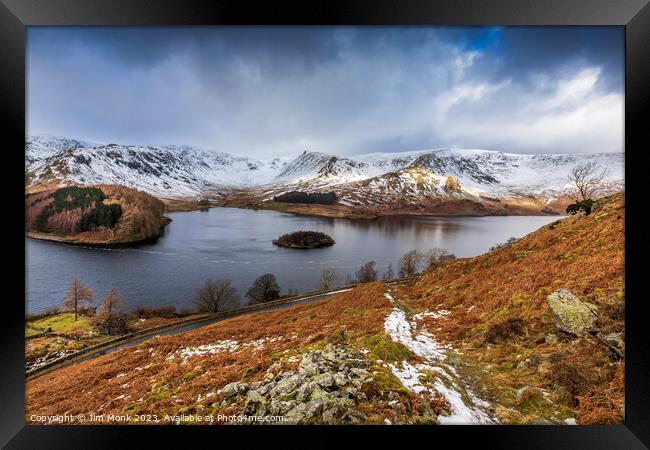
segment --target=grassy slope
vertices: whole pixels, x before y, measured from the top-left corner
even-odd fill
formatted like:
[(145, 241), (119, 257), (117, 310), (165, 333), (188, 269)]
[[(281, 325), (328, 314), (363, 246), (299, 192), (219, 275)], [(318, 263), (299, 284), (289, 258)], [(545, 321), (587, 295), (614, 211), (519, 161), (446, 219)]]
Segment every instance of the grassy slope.
[[(66, 312), (59, 312), (42, 318), (26, 320), (25, 325), (25, 334), (28, 338), (25, 347), (25, 356), (28, 363), (26, 367), (31, 368), (34, 363), (45, 363), (61, 357), (110, 340), (118, 336), (102, 334), (96, 325), (92, 322), (91, 318), (81, 314), (75, 322), (74, 313)], [(181, 321), (204, 317), (202, 312), (181, 317), (152, 317), (140, 319), (131, 317), (128, 324), (130, 332), (145, 330)]]
[[(383, 297), (386, 286), (378, 281), (332, 299), (296, 306), (282, 310), (238, 317), (177, 336), (159, 337), (144, 343), (137, 348), (125, 349), (36, 378), (27, 384), (27, 413), (50, 414), (66, 411), (73, 413), (87, 413), (91, 411), (106, 413), (120, 413), (125, 412), (174, 413), (197, 403), (198, 394), (207, 394), (232, 381), (262, 379), (265, 369), (281, 357), (288, 368), (291, 363), (286, 358), (304, 349), (325, 344), (328, 338), (343, 329), (348, 339), (355, 340), (370, 335), (382, 333), (384, 319), (390, 307)], [(183, 347), (207, 344), (230, 339), (244, 342), (279, 336), (283, 339), (256, 347), (246, 347), (234, 353), (218, 353), (200, 359), (200, 375), (189, 380), (182, 377), (196, 369), (197, 364), (168, 363), (165, 358), (171, 353)], [(127, 371), (129, 376), (117, 377)], [(115, 401), (121, 395), (128, 396)], [(128, 388), (123, 386), (128, 380)]]
[[(400, 290), (401, 297), (414, 311), (443, 309), (451, 312), (443, 319), (427, 319), (423, 326), (461, 350), (477, 376), (493, 387), (494, 393), (501, 403), (517, 411), (502, 411), (514, 421), (525, 420), (531, 412), (525, 403), (515, 401), (515, 391), (525, 385), (549, 389), (555, 405), (572, 408), (579, 412), (578, 423), (621, 422), (620, 408), (623, 403), (623, 363), (614, 361), (609, 352), (599, 343), (590, 344), (583, 339), (558, 333), (561, 341), (555, 344), (545, 344), (545, 334), (557, 333), (545, 297), (558, 288), (568, 289), (583, 299), (599, 306), (599, 325), (604, 333), (624, 332), (624, 196), (619, 194), (589, 216), (575, 216), (550, 224), (507, 247), (478, 257), (462, 260), (423, 275), (416, 285)], [(525, 334), (488, 347), (484, 343), (485, 331), (491, 326), (511, 318), (522, 318), (525, 324)], [(533, 358), (529, 368), (515, 368), (525, 358)], [(583, 374), (584, 378), (570, 379), (576, 373)], [(567, 379), (557, 379), (558, 372), (565, 374)]]
[(55, 315), (49, 316), (36, 320), (26, 322), (26, 336), (32, 336), (51, 329), (52, 332), (70, 334), (78, 332), (86, 332), (93, 331), (94, 328), (87, 317), (83, 316), (79, 316), (77, 321), (74, 320), (74, 313), (61, 313)]
[[(605, 332), (622, 332), (624, 199), (621, 194), (588, 217), (571, 217), (532, 233), (515, 244), (475, 258), (463, 259), (424, 274), (411, 285), (394, 288), (395, 300), (411, 314), (444, 309), (451, 311), (444, 319), (426, 318), (419, 323), (443, 343), (449, 343), (461, 351), (455, 363), (469, 383), (486, 386), (501, 422), (525, 423), (545, 418), (560, 419), (578, 414), (579, 423), (620, 422), (620, 407), (623, 397), (623, 363), (613, 360), (605, 347), (566, 335), (556, 344), (544, 344), (544, 336), (555, 329), (544, 299), (551, 290), (564, 287), (601, 307), (601, 326)], [(374, 400), (359, 406), (374, 424), (389, 419), (394, 423), (403, 420), (417, 421), (421, 417), (420, 398), (403, 388), (397, 379), (377, 361), (396, 362), (406, 360), (417, 363), (417, 358), (400, 344), (393, 343), (384, 331), (384, 321), (392, 307), (384, 296), (388, 286), (377, 281), (329, 299), (276, 311), (235, 318), (180, 335), (155, 338), (135, 348), (128, 348), (30, 380), (27, 385), (26, 412), (30, 414), (77, 413), (181, 413), (203, 405), (208, 413), (234, 413), (215, 406), (220, 400), (217, 390), (231, 381), (259, 381), (272, 363), (279, 362), (288, 369), (297, 364), (291, 357), (335, 339), (369, 351), (367, 356), (375, 373), (371, 385), (366, 387)], [(165, 359), (179, 349), (230, 340), (245, 343), (267, 338), (279, 339), (191, 358), (184, 364), (177, 359)], [(488, 347), (482, 344), (487, 327), (513, 316), (523, 318), (527, 333)], [(571, 378), (554, 379), (561, 366), (576, 367), (583, 376), (578, 390), (572, 389)], [(546, 401), (533, 391), (516, 400), (516, 390), (526, 385), (546, 389), (552, 402)], [(515, 368), (526, 357), (535, 360), (528, 368)], [(397, 409), (388, 405), (397, 399), (405, 407)]]
[[(57, 313), (40, 319), (26, 321), (25, 330), (26, 336), (33, 338), (27, 340), (25, 346), (25, 356), (29, 366), (35, 363), (44, 362), (51, 358), (60, 357), (83, 349), (90, 346), (98, 344), (111, 338), (100, 334), (89, 318), (83, 315), (79, 316), (77, 321), (74, 320), (74, 313)], [(49, 330), (54, 334), (32, 337)]]

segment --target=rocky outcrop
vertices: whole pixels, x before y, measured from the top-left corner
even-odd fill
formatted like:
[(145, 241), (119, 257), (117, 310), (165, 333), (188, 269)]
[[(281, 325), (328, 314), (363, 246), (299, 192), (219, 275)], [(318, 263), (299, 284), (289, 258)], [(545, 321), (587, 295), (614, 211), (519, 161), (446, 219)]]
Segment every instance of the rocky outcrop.
[(622, 333), (613, 333), (605, 335), (601, 332), (596, 333), (596, 338), (606, 345), (615, 353), (621, 358), (624, 358), (625, 350), (625, 344)]
[(222, 408), (234, 405), (244, 405), (240, 415), (251, 416), (284, 416), (283, 424), (323, 423), (330, 424), (361, 423), (368, 418), (356, 408), (359, 401), (366, 399), (366, 395), (361, 391), (362, 386), (372, 379), (362, 354), (349, 350), (346, 346), (329, 344), (321, 351), (313, 350), (303, 356), (296, 371), (279, 372), (279, 365), (272, 365), (267, 372), (264, 380), (251, 383), (234, 382), (223, 387), (220, 391), (223, 395)]
[[(560, 289), (547, 296), (547, 302), (555, 318), (557, 328), (562, 331), (581, 337), (595, 336), (601, 342), (608, 347), (617, 355), (621, 358), (624, 358), (625, 345), (622, 333), (613, 333), (608, 335), (604, 335), (597, 326), (598, 315), (598, 310), (597, 306), (587, 302), (580, 301), (577, 296), (565, 289)], [(553, 343), (557, 342), (557, 336), (549, 340), (549, 334), (546, 338), (546, 343)]]
[(560, 289), (547, 296), (547, 302), (554, 316), (557, 328), (562, 331), (582, 337), (587, 335), (588, 333), (598, 331), (596, 326), (598, 309), (595, 305), (587, 302), (580, 301), (577, 296), (565, 289)]

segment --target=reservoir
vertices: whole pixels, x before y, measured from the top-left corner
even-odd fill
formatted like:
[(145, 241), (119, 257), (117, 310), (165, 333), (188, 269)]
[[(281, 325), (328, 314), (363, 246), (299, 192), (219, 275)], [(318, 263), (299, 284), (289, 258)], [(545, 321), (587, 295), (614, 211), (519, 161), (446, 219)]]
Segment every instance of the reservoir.
[[(367, 261), (375, 260), (380, 279), (388, 265), (392, 263), (396, 273), (399, 257), (411, 249), (426, 250), (433, 247), (443, 248), (459, 257), (477, 256), (511, 237), (519, 238), (559, 218), (555, 216), (504, 216), (482, 217), (394, 216), (383, 217), (373, 220), (355, 220), (294, 215), (276, 211), (227, 208), (215, 208), (205, 211), (167, 213), (172, 221), (166, 228), (163, 235), (153, 243), (129, 247), (105, 249), (68, 245), (26, 238), (26, 267), (27, 313), (37, 313), (59, 304), (72, 280), (76, 277), (94, 290), (97, 299), (101, 299), (110, 288), (116, 287), (127, 302), (127, 308), (173, 305), (179, 309), (192, 306), (195, 292), (207, 278), (229, 278), (238, 290), (244, 304), (246, 291), (257, 277), (265, 273), (274, 273), (284, 295), (290, 287), (302, 293), (314, 290), (324, 268), (336, 268), (342, 283)], [(331, 236), (337, 243), (331, 247), (304, 250), (276, 247), (271, 242), (280, 235), (299, 230), (321, 231)]]

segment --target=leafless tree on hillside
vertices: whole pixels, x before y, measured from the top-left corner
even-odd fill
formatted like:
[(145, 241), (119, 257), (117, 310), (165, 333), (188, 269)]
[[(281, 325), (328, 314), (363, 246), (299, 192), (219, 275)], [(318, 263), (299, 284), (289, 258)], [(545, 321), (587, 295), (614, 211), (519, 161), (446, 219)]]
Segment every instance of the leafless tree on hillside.
[(90, 306), (94, 298), (94, 294), (91, 288), (86, 286), (81, 283), (77, 276), (71, 283), (59, 307), (60, 311), (74, 311), (75, 315), (75, 321), (77, 321), (79, 311)]
[(393, 265), (394, 264), (390, 263), (383, 275), (383, 280), (391, 280), (395, 278), (395, 274), (394, 270)]
[(126, 321), (122, 314), (122, 309), (126, 302), (121, 296), (116, 288), (112, 288), (102, 300), (101, 304), (96, 313), (93, 320), (99, 327), (101, 331), (107, 334), (119, 334), (126, 330)]
[(239, 302), (240, 298), (236, 289), (232, 285), (230, 279), (208, 279), (201, 288), (198, 289), (195, 296), (194, 302), (199, 312), (216, 313), (239, 306)]
[(336, 269), (332, 268), (326, 268), (321, 271), (321, 276), (319, 281), (317, 285), (317, 290), (324, 290), (333, 288), (338, 285), (339, 277), (338, 273), (337, 273)]
[(247, 292), (246, 295), (250, 300), (252, 304), (267, 302), (278, 299), (280, 292), (280, 288), (274, 275), (270, 273), (267, 273), (257, 278)]
[(569, 180), (571, 184), (570, 193), (576, 201), (590, 199), (601, 192), (609, 173), (608, 168), (601, 168), (598, 163), (594, 161), (590, 161), (576, 165), (572, 168), (569, 176)]
[(399, 265), (399, 277), (405, 277), (414, 275), (419, 272), (424, 256), (420, 251), (414, 249), (406, 253), (400, 258)]
[(451, 259), (455, 259), (455, 255), (449, 253), (446, 249), (438, 248), (432, 248), (424, 253), (423, 257), (426, 267), (433, 269), (439, 266), (444, 262)]
[(360, 267), (358, 271), (355, 272), (356, 278), (362, 283), (371, 282), (377, 280), (377, 272), (375, 268), (376, 264), (375, 261), (369, 261)]
[(100, 320), (109, 318), (115, 314), (120, 313), (126, 302), (119, 293), (119, 291), (115, 288), (111, 288), (108, 292), (103, 299), (95, 315), (95, 318)]

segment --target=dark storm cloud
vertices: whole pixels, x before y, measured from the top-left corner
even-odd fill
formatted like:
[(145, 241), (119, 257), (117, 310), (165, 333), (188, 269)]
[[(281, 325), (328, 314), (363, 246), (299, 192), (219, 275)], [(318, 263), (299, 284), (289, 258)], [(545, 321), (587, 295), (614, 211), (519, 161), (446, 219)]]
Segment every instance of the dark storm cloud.
[(101, 28), (37, 28), (28, 31), (28, 132), (57, 134), (105, 142), (154, 144), (183, 143), (236, 153), (257, 155), (292, 155), (305, 148), (345, 154), (374, 151), (396, 151), (449, 146), (498, 149), (517, 152), (616, 151), (622, 150), (623, 33), (621, 28), (347, 27), (285, 27)]
[(602, 79), (606, 84), (608, 89), (621, 91), (624, 75), (624, 30), (620, 27), (515, 27), (508, 30), (503, 36), (503, 52), (508, 55), (503, 70), (517, 76), (523, 76), (527, 73), (543, 70), (549, 67), (556, 67), (560, 70), (565, 70), (579, 65), (583, 66), (596, 65), (602, 69)]

